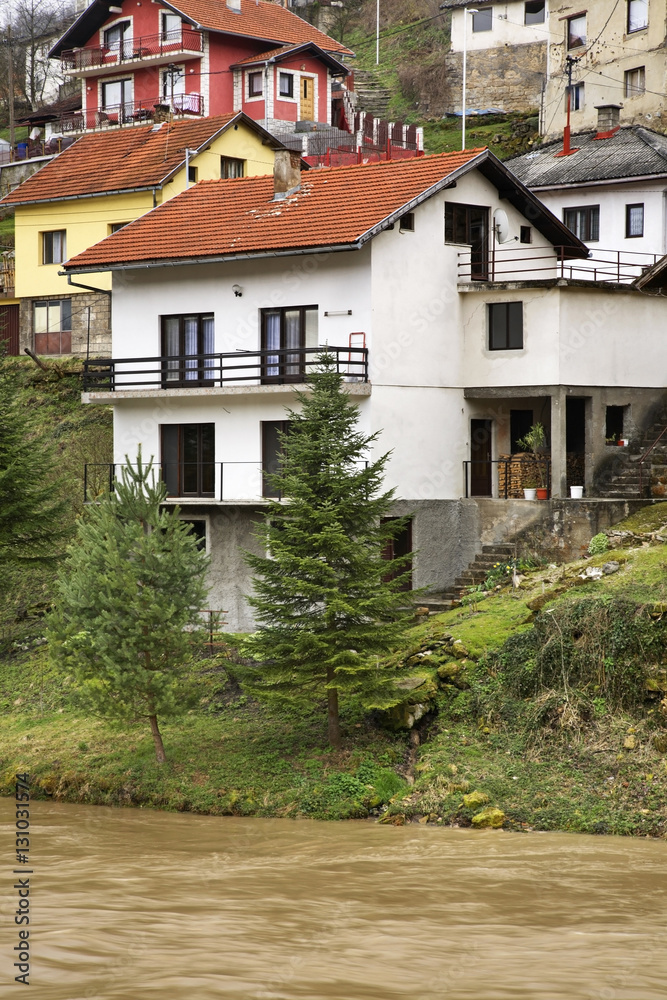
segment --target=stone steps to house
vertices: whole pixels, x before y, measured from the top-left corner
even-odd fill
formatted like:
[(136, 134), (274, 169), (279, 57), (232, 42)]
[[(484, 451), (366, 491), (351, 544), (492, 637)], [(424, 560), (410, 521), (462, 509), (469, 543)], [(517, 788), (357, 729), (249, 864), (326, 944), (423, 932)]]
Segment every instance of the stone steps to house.
[[(640, 498), (647, 495), (650, 484), (659, 478), (667, 476), (667, 409), (661, 411), (651, 426), (643, 431), (618, 457), (624, 466), (600, 492), (603, 497), (610, 499)], [(639, 459), (652, 448), (650, 455), (642, 470), (640, 486), (640, 474)], [(659, 442), (660, 434), (665, 434)]]
[(355, 70), (355, 81), (354, 85), (357, 98), (356, 110), (365, 113), (370, 113), (379, 118), (386, 118), (391, 97), (391, 91), (383, 85), (376, 75), (369, 71)]
[(457, 577), (453, 584), (444, 591), (428, 595), (420, 604), (433, 613), (440, 613), (460, 605), (463, 594), (468, 588), (476, 586), (484, 582), (498, 563), (507, 563), (515, 553), (515, 546), (510, 543), (500, 543), (493, 545), (483, 545), (481, 553), (477, 554), (464, 573)]

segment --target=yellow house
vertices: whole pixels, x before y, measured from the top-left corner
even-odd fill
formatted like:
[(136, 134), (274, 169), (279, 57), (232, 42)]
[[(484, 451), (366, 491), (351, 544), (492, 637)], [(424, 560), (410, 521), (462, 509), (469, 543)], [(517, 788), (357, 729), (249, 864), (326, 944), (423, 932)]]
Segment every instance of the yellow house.
[(109, 354), (111, 277), (103, 274), (88, 286), (61, 274), (63, 263), (200, 180), (272, 174), (275, 150), (284, 145), (242, 112), (213, 117), (161, 123), (84, 136), (0, 201), (2, 206), (15, 208), (16, 297), (20, 303), (19, 344), (41, 354)]

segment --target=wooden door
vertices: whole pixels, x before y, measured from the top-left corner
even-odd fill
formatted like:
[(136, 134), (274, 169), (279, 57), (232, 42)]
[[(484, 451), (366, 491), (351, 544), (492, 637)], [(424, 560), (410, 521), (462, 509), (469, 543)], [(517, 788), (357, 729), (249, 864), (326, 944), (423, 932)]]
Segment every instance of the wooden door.
[(314, 78), (308, 77), (301, 77), (301, 84), (300, 113), (300, 120), (315, 121), (314, 86)]
[(472, 419), (471, 424), (470, 496), (492, 496), (492, 428), (493, 424), (492, 420)]
[(19, 304), (6, 304), (0, 306), (0, 352), (3, 348), (7, 355), (12, 356), (17, 356), (20, 354), (19, 345)]

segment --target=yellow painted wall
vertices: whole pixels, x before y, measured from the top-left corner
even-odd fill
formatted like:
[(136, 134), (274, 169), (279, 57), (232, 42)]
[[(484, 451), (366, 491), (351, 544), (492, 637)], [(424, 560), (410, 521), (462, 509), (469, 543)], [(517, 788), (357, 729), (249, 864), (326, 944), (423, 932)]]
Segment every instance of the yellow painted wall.
[[(80, 294), (85, 290), (68, 285), (66, 277), (58, 276), (62, 264), (42, 265), (42, 232), (66, 229), (67, 237), (66, 251), (68, 260), (104, 239), (110, 232), (110, 224), (133, 221), (153, 208), (153, 193), (147, 192), (111, 195), (21, 206), (17, 206), (15, 214), (16, 294), (18, 298), (53, 297)], [(242, 122), (235, 130), (233, 126), (212, 142), (210, 147), (191, 160), (192, 166), (197, 168), (197, 181), (220, 178), (220, 156), (227, 156), (246, 160), (246, 176), (271, 174), (273, 170), (274, 151)], [(181, 192), (186, 188), (186, 172), (184, 166), (163, 189), (155, 192), (158, 205)], [(101, 273), (75, 279), (102, 289), (111, 289), (111, 275)]]

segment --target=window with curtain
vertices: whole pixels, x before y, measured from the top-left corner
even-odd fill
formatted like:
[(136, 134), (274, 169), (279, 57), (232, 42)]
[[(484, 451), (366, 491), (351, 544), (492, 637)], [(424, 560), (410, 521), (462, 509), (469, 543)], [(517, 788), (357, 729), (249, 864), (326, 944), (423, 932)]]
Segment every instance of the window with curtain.
[(317, 328), (318, 306), (304, 306), (262, 310), (262, 350), (267, 353), (263, 355), (262, 366), (262, 382), (288, 382), (301, 381), (305, 375), (306, 357), (302, 352), (305, 347), (317, 347)]
[(71, 299), (57, 300), (35, 301), (33, 305), (33, 317), (34, 349), (37, 354), (67, 354), (71, 352), (72, 313)]
[(214, 316), (210, 314), (181, 315), (163, 316), (161, 334), (162, 378), (164, 386), (185, 386), (204, 383), (212, 384), (215, 374), (215, 360), (212, 356), (214, 351)]
[(639, 238), (644, 236), (644, 203), (626, 205), (626, 238)]
[(648, 0), (628, 0), (628, 25), (627, 27), (628, 33), (644, 29), (648, 26)]
[(161, 425), (161, 464), (162, 478), (167, 487), (168, 495), (172, 497), (211, 497), (215, 495), (215, 426), (212, 422), (203, 424), (175, 424)]
[(577, 236), (584, 242), (595, 242), (599, 240), (600, 211), (600, 205), (586, 206), (573, 208), (569, 208), (564, 211), (564, 221), (566, 226)]

